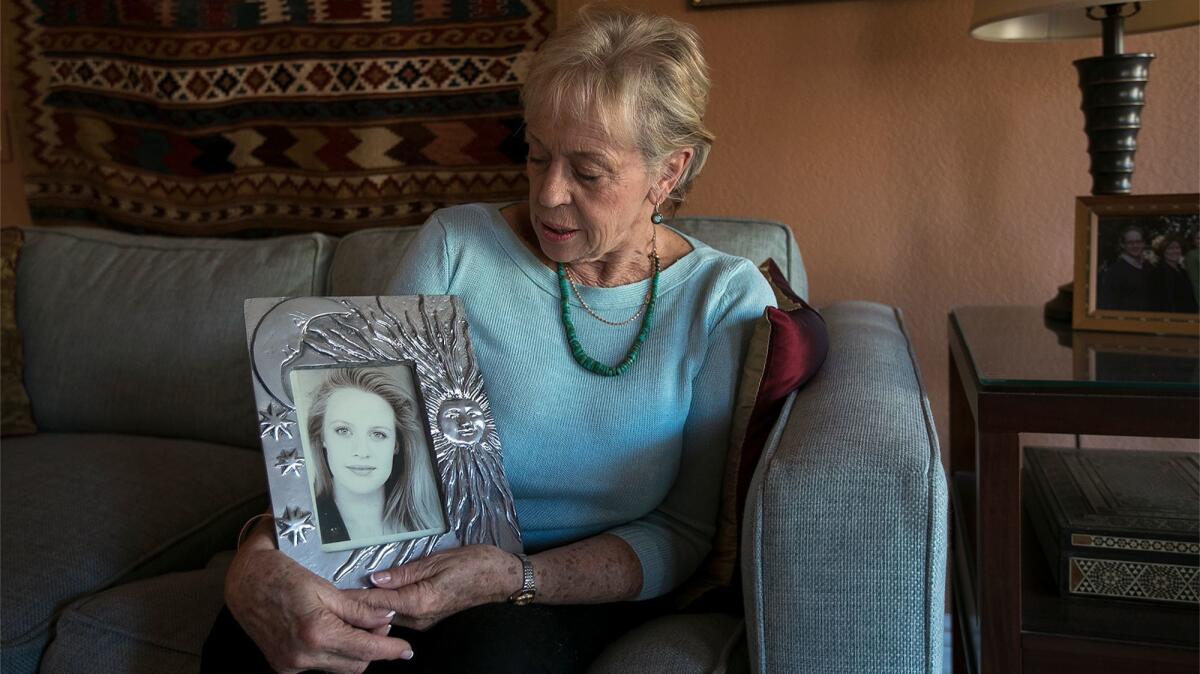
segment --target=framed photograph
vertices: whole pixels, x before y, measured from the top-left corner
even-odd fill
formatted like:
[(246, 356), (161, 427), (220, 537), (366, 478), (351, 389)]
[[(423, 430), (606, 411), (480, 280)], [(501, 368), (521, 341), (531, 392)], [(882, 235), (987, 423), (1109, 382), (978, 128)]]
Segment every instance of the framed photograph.
[(1200, 195), (1193, 194), (1081, 197), (1076, 200), (1076, 232), (1073, 325), (1076, 329), (1200, 336), (1200, 311), (1197, 304), (1200, 288)]
[(500, 441), (458, 298), (443, 296), (347, 297), (258, 298), (245, 301), (245, 315), (255, 397), (278, 546), (301, 564), (342, 588), (368, 587), (370, 572), (407, 562), (441, 549), (484, 542), (514, 552), (522, 551), (521, 533), (503, 467)]

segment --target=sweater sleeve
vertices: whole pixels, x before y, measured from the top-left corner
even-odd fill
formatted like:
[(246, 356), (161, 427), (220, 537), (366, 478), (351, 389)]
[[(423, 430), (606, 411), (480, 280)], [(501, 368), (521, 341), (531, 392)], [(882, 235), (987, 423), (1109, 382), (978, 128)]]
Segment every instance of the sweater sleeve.
[(448, 233), (438, 214), (434, 213), (418, 231), (413, 240), (409, 243), (386, 286), (389, 295), (416, 295), (420, 294), (435, 295), (448, 294), (450, 285), (450, 271)]
[(676, 479), (662, 503), (646, 516), (608, 531), (626, 540), (642, 562), (643, 584), (638, 600), (653, 598), (669, 592), (694, 573), (711, 547), (715, 532), (721, 482), (727, 453), (731, 421), (742, 364), (755, 324), (766, 306), (775, 306), (775, 300), (768, 284), (749, 261), (741, 261), (722, 291), (717, 293), (716, 309), (704, 324), (711, 325), (701, 367), (693, 380), (690, 408), (683, 434), (681, 459)]

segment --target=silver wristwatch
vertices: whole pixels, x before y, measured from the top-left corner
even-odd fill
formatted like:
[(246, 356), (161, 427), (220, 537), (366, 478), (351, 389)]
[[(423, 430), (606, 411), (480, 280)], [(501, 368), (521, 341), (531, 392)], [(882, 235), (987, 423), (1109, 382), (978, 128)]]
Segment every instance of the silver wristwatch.
[(514, 553), (517, 558), (521, 561), (523, 577), (522, 582), (522, 587), (508, 598), (509, 603), (520, 606), (528, 604), (532, 602), (536, 596), (537, 590), (535, 583), (533, 567), (531, 562), (526, 555), (519, 553)]

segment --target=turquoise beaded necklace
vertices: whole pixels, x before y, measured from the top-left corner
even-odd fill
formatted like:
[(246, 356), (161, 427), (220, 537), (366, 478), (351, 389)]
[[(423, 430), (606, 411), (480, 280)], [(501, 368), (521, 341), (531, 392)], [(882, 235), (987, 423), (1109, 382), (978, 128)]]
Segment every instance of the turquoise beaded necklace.
[(615, 366), (610, 366), (595, 360), (588, 355), (579, 341), (575, 327), (571, 321), (569, 301), (570, 291), (566, 266), (561, 262), (556, 265), (560, 291), (561, 318), (572, 355), (580, 366), (598, 375), (612, 377), (621, 375), (630, 369), (635, 362), (650, 330), (657, 293), (660, 271), (660, 263), (655, 246), (651, 256), (653, 269), (649, 290), (639, 332), (624, 358)]

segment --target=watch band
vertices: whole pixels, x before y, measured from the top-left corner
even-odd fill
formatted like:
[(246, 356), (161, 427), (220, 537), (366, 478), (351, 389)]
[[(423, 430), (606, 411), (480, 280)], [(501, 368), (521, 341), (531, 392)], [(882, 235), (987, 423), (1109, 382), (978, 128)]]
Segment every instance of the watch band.
[(528, 604), (532, 602), (536, 596), (537, 590), (534, 577), (533, 566), (527, 556), (521, 553), (514, 553), (517, 558), (521, 561), (523, 578), (522, 579), (522, 587), (508, 598), (509, 602), (519, 606)]

